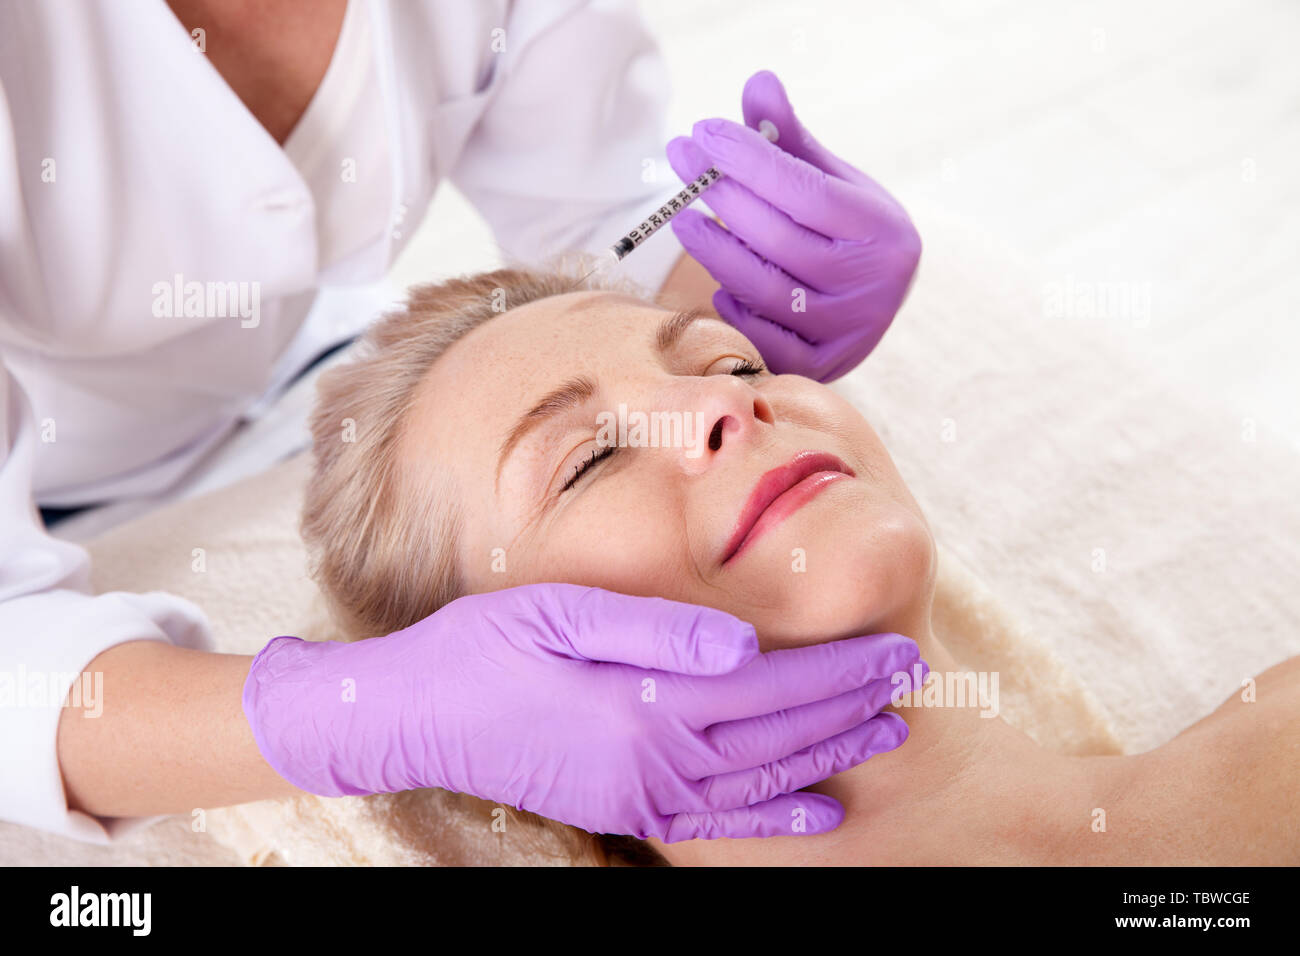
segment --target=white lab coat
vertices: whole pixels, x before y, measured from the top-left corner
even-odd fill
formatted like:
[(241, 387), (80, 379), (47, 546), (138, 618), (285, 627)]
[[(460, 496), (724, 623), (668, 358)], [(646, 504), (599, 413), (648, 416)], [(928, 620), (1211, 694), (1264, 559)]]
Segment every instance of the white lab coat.
[[(617, 238), (666, 188), (643, 177), (648, 160), (662, 168), (667, 77), (653, 41), (629, 0), (352, 0), (365, 3), (387, 140), (390, 228), (327, 273), (318, 259), (314, 197), (295, 166), (228, 87), (162, 0), (125, 4), (82, 0), (43, 0), (0, 8), (0, 818), (99, 843), (141, 825), (140, 820), (101, 820), (67, 809), (56, 753), (57, 706), (35, 706), (15, 681), (60, 674), (58, 700), (96, 654), (122, 641), (145, 639), (208, 647), (209, 627), (202, 608), (166, 592), (91, 594), (87, 551), (46, 534), (34, 506), (72, 506), (163, 491), (279, 388), (320, 348), (353, 334), (373, 313), (356, 306), (356, 289), (381, 278), (413, 231), (442, 179), (453, 181), (485, 217), (508, 257), (525, 260), (575, 247), (595, 251)], [(238, 316), (157, 316), (157, 284), (178, 276), (202, 282), (258, 282), (261, 308), (255, 328)], [(658, 288), (682, 248), (666, 234), (629, 257), (626, 272), (649, 288)], [(331, 284), (353, 284), (336, 295), (348, 308), (330, 307)]]

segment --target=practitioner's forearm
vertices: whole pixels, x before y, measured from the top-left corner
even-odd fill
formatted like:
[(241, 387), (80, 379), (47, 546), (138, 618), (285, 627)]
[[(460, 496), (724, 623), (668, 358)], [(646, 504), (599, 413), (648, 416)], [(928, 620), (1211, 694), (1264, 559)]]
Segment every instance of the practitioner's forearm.
[(253, 657), (205, 653), (154, 641), (135, 641), (114, 646), (97, 656), (85, 670), (103, 673), (102, 714), (88, 718), (84, 709), (65, 706), (58, 729), (58, 755), (69, 807), (105, 817), (180, 813), (300, 792), (277, 774), (262, 758), (242, 710), (242, 691)]

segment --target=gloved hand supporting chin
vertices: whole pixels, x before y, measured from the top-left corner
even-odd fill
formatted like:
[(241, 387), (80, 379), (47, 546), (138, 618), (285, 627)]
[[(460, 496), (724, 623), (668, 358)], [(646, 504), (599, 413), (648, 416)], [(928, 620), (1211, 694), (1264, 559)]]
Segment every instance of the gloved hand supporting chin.
[(720, 610), (563, 584), (538, 584), (463, 597), (403, 631), (355, 643), (310, 642), (287, 636), (274, 638), (254, 659), (243, 693), (243, 708), (264, 758), (283, 777), (305, 791), (334, 797), (436, 786), (507, 804), (594, 832), (655, 836), (666, 841), (825, 832), (840, 824), (844, 810), (829, 797), (798, 790), (900, 745), (908, 733), (901, 717), (879, 711), (889, 704), (892, 674), (909, 669), (919, 654), (914, 641), (890, 633), (759, 655), (753, 628)]

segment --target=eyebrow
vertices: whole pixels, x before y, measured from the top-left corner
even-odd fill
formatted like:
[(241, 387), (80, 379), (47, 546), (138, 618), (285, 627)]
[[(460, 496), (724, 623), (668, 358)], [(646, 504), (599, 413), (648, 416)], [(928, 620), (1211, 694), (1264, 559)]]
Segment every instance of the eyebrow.
[(665, 353), (672, 349), (692, 324), (702, 319), (711, 317), (700, 306), (682, 311), (676, 312), (662, 323), (656, 333), (656, 350), (661, 354)]
[[(543, 423), (579, 406), (595, 395), (597, 383), (584, 376), (579, 376), (564, 383), (544, 396), (516, 422), (501, 445), (496, 473), (498, 483), (506, 459), (527, 435)], [(674, 313), (660, 324), (655, 335), (655, 348), (662, 355), (672, 349), (693, 323), (712, 316), (703, 309), (696, 307)]]
[(583, 376), (570, 380), (549, 392), (517, 421), (502, 444), (498, 459), (497, 474), (498, 481), (506, 459), (527, 434), (543, 422), (571, 409), (578, 407), (595, 394), (596, 384), (590, 379)]

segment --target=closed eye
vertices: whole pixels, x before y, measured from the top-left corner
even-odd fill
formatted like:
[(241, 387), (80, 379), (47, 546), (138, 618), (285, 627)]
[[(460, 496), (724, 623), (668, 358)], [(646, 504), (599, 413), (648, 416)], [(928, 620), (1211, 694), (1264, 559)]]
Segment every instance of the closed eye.
[(617, 445), (607, 445), (602, 448), (593, 450), (589, 456), (576, 466), (573, 472), (560, 489), (560, 495), (569, 490), (589, 469), (603, 461), (616, 451)]

